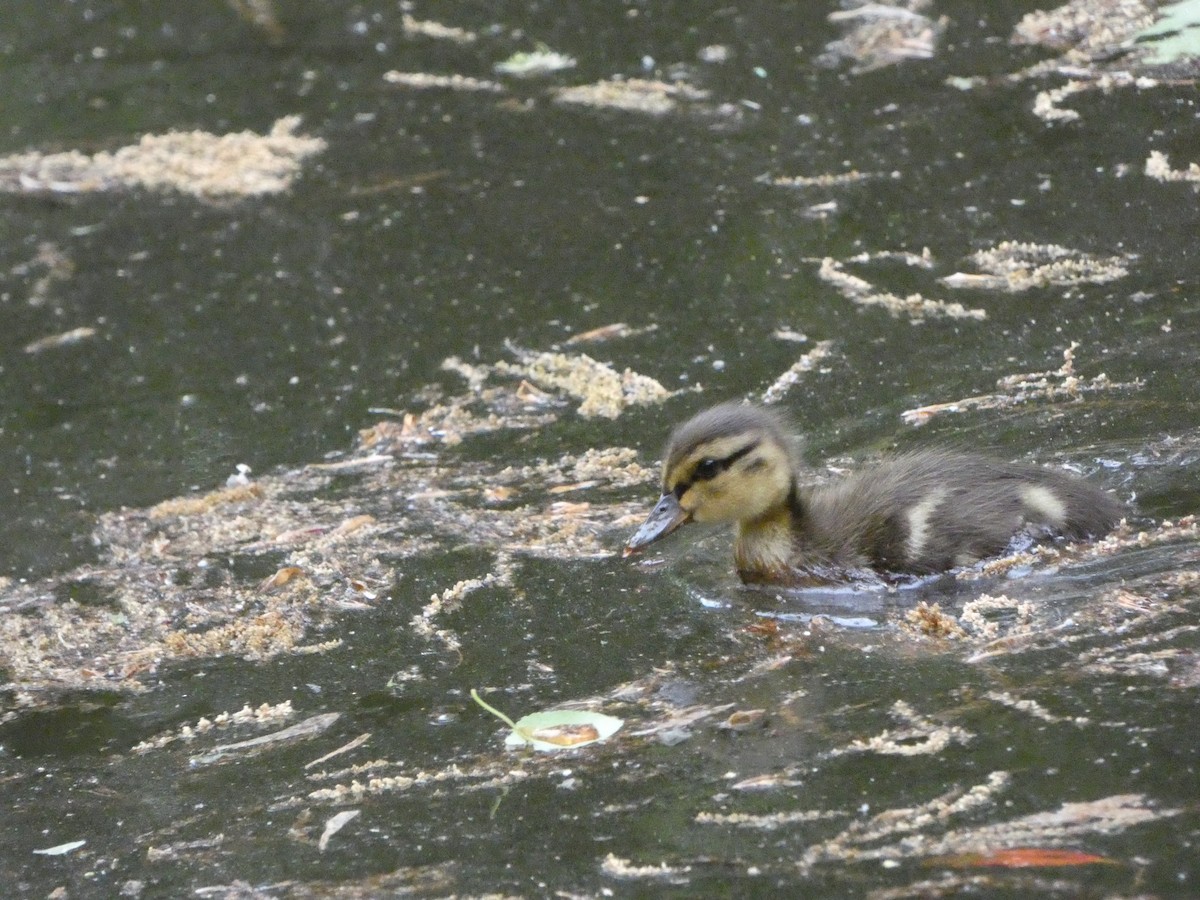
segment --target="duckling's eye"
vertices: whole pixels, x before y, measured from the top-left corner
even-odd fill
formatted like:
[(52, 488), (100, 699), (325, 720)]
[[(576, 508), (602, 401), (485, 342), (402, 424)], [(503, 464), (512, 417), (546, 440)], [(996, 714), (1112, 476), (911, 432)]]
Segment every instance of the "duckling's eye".
[(693, 471), (693, 480), (698, 481), (704, 481), (713, 479), (728, 466), (726, 460), (719, 460), (711, 458), (705, 458), (699, 462)]

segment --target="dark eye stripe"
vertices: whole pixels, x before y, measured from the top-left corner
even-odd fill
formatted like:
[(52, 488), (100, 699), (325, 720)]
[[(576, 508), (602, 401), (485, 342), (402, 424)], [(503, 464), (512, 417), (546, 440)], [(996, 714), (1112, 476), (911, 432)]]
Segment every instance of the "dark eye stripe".
[(721, 459), (705, 458), (692, 470), (692, 477), (677, 484), (673, 492), (678, 499), (696, 482), (710, 480), (728, 469), (736, 462), (758, 447), (757, 441), (743, 447), (726, 457)]

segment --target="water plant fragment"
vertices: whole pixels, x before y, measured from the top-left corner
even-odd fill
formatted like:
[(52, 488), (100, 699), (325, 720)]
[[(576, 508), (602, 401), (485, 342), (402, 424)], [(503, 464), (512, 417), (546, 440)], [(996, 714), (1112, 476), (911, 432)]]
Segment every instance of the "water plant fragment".
[(554, 51), (539, 42), (536, 51), (515, 53), (506, 60), (495, 65), (493, 70), (500, 74), (521, 77), (527, 77), (551, 73), (565, 69), (574, 68), (577, 62), (573, 57)]
[(923, 863), (927, 866), (937, 866), (953, 868), (976, 868), (989, 867), (1008, 868), (1059, 867), (1101, 864), (1116, 864), (1115, 859), (1072, 849), (1030, 847), (1019, 847), (986, 852), (970, 852), (930, 858)]
[(481, 698), (476, 689), (472, 689), (470, 695), (477, 704), (513, 729), (505, 741), (506, 746), (513, 748), (528, 746), (541, 751), (556, 751), (578, 747), (604, 740), (616, 733), (624, 724), (622, 719), (600, 713), (580, 710), (554, 710), (531, 713), (514, 722), (508, 716), (491, 706)]
[(57, 856), (67, 854), (85, 845), (87, 840), (77, 840), (46, 848), (31, 851), (35, 854), (49, 856)]

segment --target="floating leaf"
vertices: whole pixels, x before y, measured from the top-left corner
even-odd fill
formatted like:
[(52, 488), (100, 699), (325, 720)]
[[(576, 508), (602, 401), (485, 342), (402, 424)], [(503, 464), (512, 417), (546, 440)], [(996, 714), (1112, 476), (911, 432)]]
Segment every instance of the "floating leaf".
[(508, 725), (513, 730), (506, 738), (505, 745), (514, 748), (528, 745), (540, 751), (555, 751), (582, 746), (607, 739), (624, 725), (623, 720), (600, 713), (578, 710), (555, 710), (532, 713), (514, 721), (484, 701), (473, 688), (470, 695), (476, 703)]
[(954, 868), (1001, 867), (1008, 868), (1041, 867), (1058, 867), (1097, 864), (1115, 864), (1114, 859), (1074, 850), (1049, 848), (1012, 848), (985, 853), (968, 853), (931, 858), (926, 864), (932, 866), (942, 866)]
[(1200, 2), (1196, 0), (1184, 0), (1180, 2), (1160, 7), (1157, 11), (1160, 16), (1158, 20), (1135, 36), (1135, 42), (1150, 49), (1142, 60), (1149, 65), (1158, 65), (1172, 63), (1188, 57), (1200, 56)]

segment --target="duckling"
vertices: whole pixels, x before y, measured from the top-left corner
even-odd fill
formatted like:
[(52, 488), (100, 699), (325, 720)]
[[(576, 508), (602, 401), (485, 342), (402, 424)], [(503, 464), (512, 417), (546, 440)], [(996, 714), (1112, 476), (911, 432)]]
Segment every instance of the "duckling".
[(734, 554), (737, 570), (743, 582), (792, 585), (878, 579), (880, 575), (925, 575), (971, 564), (1002, 553), (1020, 531), (1037, 538), (1058, 535), (1073, 539), (1104, 535), (1124, 515), (1117, 499), (1089, 483), (1057, 471), (953, 451), (933, 450), (903, 453), (826, 486), (800, 487), (797, 447), (783, 420), (771, 411), (750, 404), (726, 403), (703, 411), (674, 430), (664, 453), (661, 499), (624, 548), (627, 557), (689, 522), (736, 523)]

